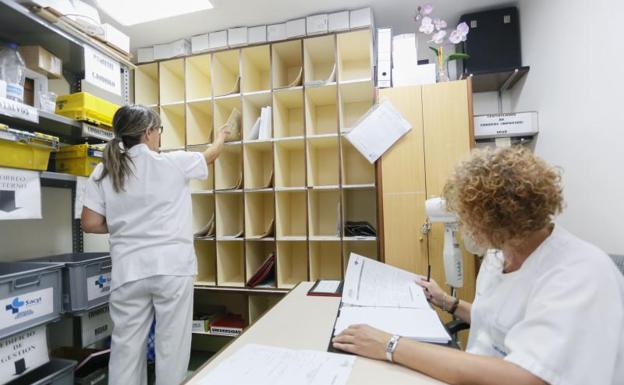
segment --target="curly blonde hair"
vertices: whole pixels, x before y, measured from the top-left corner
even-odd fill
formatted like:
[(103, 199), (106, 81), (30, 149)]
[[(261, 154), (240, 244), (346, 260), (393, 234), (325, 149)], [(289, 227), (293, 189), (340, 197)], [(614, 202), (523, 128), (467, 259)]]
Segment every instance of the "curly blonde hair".
[(465, 229), (478, 243), (486, 243), (488, 247), (500, 248), (506, 241), (521, 239), (533, 232), (541, 229), (549, 224), (554, 216), (562, 211), (563, 205), (561, 179), (559, 171), (533, 155), (530, 151), (520, 145), (507, 148), (475, 150), (469, 159), (460, 164), (446, 183), (443, 193), (448, 209), (456, 213)]

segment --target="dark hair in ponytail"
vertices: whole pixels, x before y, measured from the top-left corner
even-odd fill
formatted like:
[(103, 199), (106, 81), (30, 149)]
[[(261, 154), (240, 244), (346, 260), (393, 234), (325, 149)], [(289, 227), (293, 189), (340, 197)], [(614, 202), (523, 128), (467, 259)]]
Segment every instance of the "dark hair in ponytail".
[[(113, 120), (113, 125), (114, 137), (106, 146), (103, 157), (104, 169), (100, 177), (97, 181), (101, 181), (108, 175), (110, 175), (114, 191), (118, 193), (124, 190), (125, 181), (128, 175), (132, 172), (130, 166), (132, 159), (128, 156), (127, 151), (132, 147), (140, 143), (143, 134), (149, 130), (159, 128), (161, 123), (158, 114), (151, 109), (141, 105), (127, 105), (120, 108), (115, 114)], [(123, 143), (123, 150), (121, 146)]]

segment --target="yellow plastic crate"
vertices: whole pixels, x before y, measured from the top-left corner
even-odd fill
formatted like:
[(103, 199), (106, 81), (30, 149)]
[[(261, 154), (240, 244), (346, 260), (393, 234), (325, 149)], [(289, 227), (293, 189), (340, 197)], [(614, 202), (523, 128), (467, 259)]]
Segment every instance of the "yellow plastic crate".
[(119, 106), (110, 102), (93, 95), (86, 92), (80, 92), (73, 94), (58, 96), (56, 100), (56, 114), (62, 115), (77, 120), (84, 121), (108, 128), (112, 127), (113, 116), (119, 108)]
[(0, 166), (43, 171), (47, 169), (50, 153), (58, 148), (58, 137), (12, 129), (0, 124)]
[(94, 145), (82, 144), (80, 145), (75, 145), (62, 147), (56, 154), (55, 164), (57, 172), (67, 173), (79, 176), (89, 176), (98, 164), (102, 162), (104, 146)]

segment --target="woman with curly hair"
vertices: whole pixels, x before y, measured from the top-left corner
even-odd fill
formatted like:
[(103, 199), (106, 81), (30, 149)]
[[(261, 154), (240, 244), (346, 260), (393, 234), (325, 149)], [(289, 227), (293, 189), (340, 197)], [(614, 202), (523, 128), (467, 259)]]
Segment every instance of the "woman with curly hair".
[(430, 302), (469, 323), (471, 327), (466, 352), (401, 338), (364, 325), (353, 325), (335, 338), (332, 345), (339, 349), (375, 359), (386, 359), (386, 351), (392, 338), (395, 350), (391, 355), (392, 361), (452, 384), (624, 384), (624, 279), (607, 255), (596, 247), (576, 237), (552, 221), (562, 211), (563, 203), (559, 172), (520, 146), (503, 149), (475, 151), (469, 159), (458, 166), (444, 188), (444, 195), (449, 209), (458, 215), (465, 236), (489, 250), (484, 259), (477, 280), (476, 295), (473, 304), (450, 297), (434, 282), (420, 281)]

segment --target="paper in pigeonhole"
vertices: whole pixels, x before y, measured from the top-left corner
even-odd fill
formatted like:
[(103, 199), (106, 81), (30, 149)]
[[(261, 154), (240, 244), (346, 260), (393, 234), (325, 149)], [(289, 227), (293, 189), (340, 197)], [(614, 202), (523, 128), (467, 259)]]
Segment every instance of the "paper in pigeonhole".
[(396, 142), (408, 132), (412, 128), (410, 123), (400, 114), (388, 100), (383, 100), (380, 104), (373, 106), (355, 126), (345, 136), (358, 151), (372, 164), (378, 159)]

